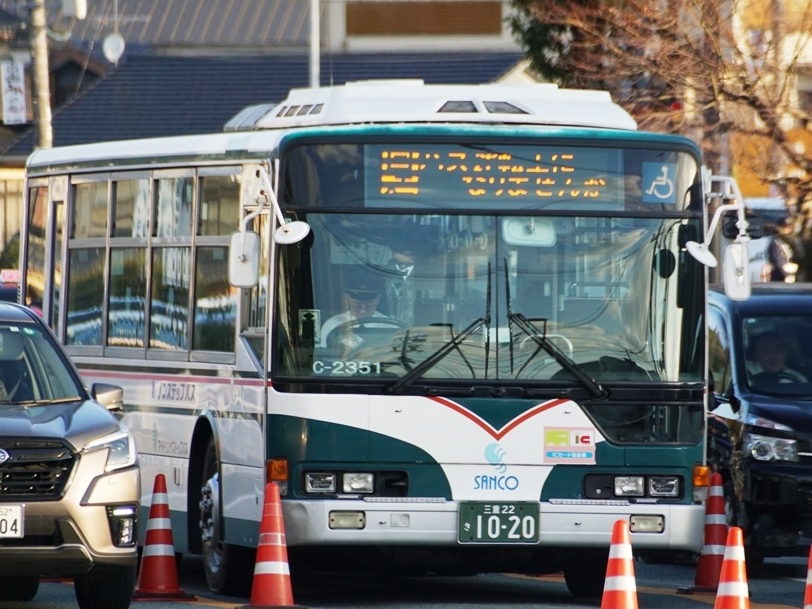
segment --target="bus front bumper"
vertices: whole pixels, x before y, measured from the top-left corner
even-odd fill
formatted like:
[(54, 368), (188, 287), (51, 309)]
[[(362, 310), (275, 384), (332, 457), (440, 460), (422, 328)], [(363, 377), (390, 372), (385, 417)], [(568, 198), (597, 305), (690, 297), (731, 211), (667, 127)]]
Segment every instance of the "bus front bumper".
[[(428, 498), (405, 500), (283, 500), (283, 507), (287, 546), (338, 545), (405, 545), (450, 546), (459, 544), (458, 523), (459, 502)], [(614, 523), (620, 519), (628, 521), (634, 516), (662, 516), (664, 526), (661, 532), (631, 532), (632, 543), (635, 550), (658, 550), (684, 552), (700, 552), (703, 547), (705, 508), (701, 505), (667, 504), (613, 504), (587, 501), (540, 502), (539, 523), (540, 531), (538, 545), (566, 547), (609, 547)], [(358, 528), (335, 528), (338, 521), (345, 523)]]

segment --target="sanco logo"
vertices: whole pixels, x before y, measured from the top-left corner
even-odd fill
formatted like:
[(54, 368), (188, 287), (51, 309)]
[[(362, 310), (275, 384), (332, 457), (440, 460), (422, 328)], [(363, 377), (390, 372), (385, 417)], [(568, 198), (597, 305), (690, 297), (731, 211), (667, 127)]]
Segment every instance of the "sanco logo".
[(499, 475), (478, 475), (474, 476), (474, 490), (500, 490), (515, 491), (519, 485), (519, 481), (517, 477), (512, 475), (503, 475), (507, 472), (507, 467), (503, 461), (506, 452), (497, 442), (489, 445), (485, 448), (484, 455), (488, 463), (492, 465)]
[(486, 461), (493, 466), (500, 474), (505, 474), (507, 467), (502, 460), (506, 452), (498, 443), (489, 444), (485, 449), (484, 454)]

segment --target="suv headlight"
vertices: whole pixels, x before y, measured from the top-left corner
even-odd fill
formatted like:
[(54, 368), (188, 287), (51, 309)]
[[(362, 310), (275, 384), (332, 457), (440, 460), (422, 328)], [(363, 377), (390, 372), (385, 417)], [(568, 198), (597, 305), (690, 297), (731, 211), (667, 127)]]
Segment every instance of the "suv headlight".
[(137, 462), (137, 453), (134, 439), (131, 435), (128, 430), (124, 429), (89, 442), (84, 448), (82, 452), (88, 453), (106, 448), (109, 450), (105, 467), (106, 472), (135, 465)]
[(744, 453), (748, 453), (757, 460), (762, 461), (798, 461), (797, 446), (797, 441), (793, 439), (778, 438), (749, 433), (745, 433), (743, 439)]
[(793, 428), (783, 424), (775, 422), (771, 420), (751, 414), (748, 414), (744, 422), (747, 425), (754, 427), (758, 427), (766, 429), (771, 429), (780, 431), (793, 432)]

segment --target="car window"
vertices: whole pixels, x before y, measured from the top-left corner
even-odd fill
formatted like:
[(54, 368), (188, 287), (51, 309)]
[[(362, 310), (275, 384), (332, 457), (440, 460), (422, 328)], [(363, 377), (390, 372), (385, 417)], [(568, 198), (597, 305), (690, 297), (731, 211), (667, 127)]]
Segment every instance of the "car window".
[(51, 400), (81, 399), (83, 390), (56, 346), (41, 328), (28, 324), (0, 324), (0, 403), (20, 403), (32, 401)]
[(727, 330), (722, 316), (714, 310), (710, 310), (708, 318), (708, 353), (709, 371), (713, 378), (714, 388), (714, 393), (721, 395), (726, 393), (730, 385), (732, 377), (731, 368), (730, 348)]
[(746, 372), (748, 385), (755, 391), (771, 394), (809, 396), (812, 385), (812, 315), (763, 315), (742, 318), (742, 333)]

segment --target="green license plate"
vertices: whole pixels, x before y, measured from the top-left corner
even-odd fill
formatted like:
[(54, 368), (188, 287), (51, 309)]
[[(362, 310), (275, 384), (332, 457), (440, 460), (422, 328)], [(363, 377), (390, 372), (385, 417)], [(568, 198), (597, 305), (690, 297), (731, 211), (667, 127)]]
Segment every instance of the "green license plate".
[(537, 543), (539, 538), (539, 504), (535, 502), (461, 502), (459, 510), (459, 543)]

